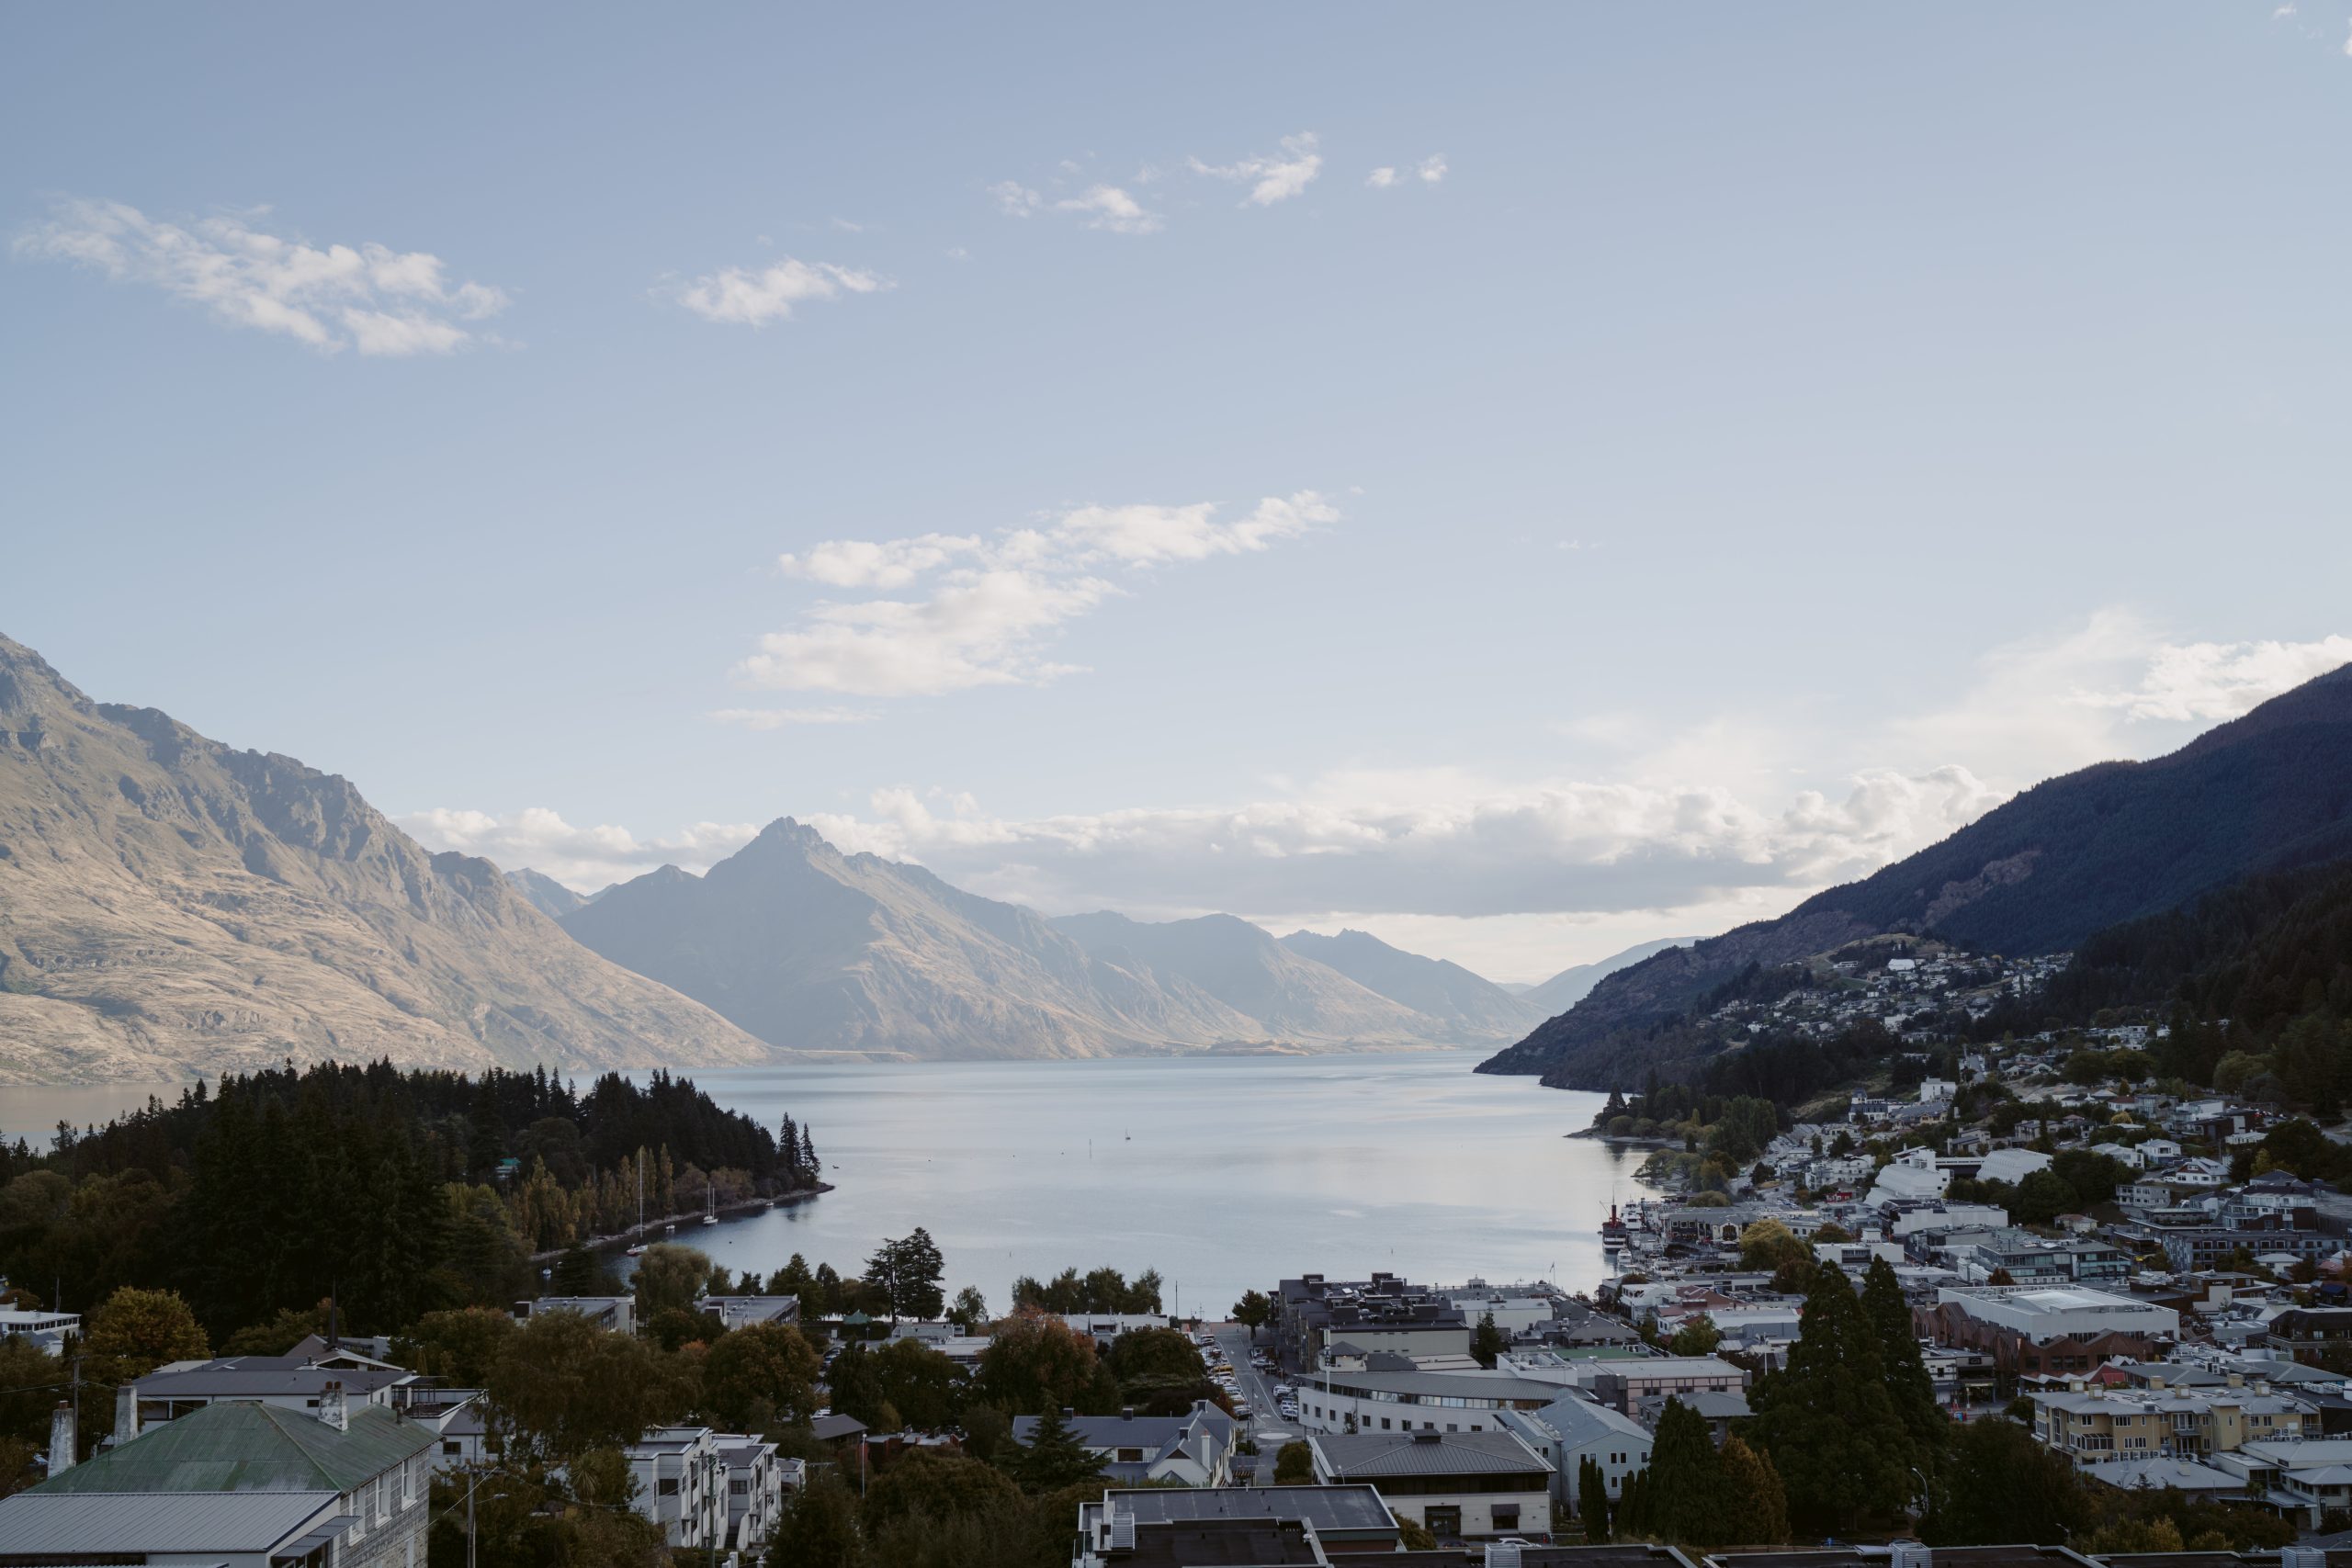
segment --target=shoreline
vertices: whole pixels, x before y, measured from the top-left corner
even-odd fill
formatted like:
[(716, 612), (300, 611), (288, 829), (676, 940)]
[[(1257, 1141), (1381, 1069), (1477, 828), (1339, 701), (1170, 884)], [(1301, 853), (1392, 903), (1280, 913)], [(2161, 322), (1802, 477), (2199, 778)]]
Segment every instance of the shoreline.
[[(615, 1234), (587, 1237), (574, 1244), (596, 1252), (621, 1250), (639, 1238), (652, 1237), (648, 1245), (664, 1241), (676, 1241), (671, 1231), (681, 1223), (690, 1222), (696, 1232), (704, 1228), (699, 1223), (704, 1211), (693, 1210), (655, 1217)], [(755, 1198), (718, 1206), (711, 1212), (722, 1219), (798, 1204), (836, 1190), (833, 1183), (821, 1183), (771, 1199)], [(569, 1246), (532, 1254), (529, 1262), (537, 1266), (560, 1258), (569, 1249)]]

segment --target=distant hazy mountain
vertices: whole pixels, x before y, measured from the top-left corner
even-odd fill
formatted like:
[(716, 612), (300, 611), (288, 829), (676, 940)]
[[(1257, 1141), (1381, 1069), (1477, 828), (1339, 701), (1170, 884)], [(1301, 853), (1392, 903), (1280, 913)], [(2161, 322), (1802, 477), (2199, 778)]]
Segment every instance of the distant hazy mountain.
[(1521, 993), (1521, 998), (1542, 1020), (1567, 1011), (1607, 976), (1670, 948), (1688, 945), (1700, 939), (1683, 937), (1659, 940), (1636, 945), (1597, 962), (1571, 966)]
[(1682, 1017), (1696, 999), (1750, 964), (1781, 964), (1884, 931), (1932, 934), (1990, 952), (2021, 955), (2069, 950), (2096, 931), (2176, 908), (2249, 874), (2296, 869), (2352, 854), (2352, 666), (2316, 678), (2158, 760), (2098, 764), (2039, 784), (1935, 845), (1858, 882), (1824, 891), (1784, 916), (1657, 954), (1604, 978), (1578, 1004), (1482, 1066), (1482, 1071), (1542, 1073), (1547, 1084), (1602, 1088), (1637, 1046), (1634, 1036)]
[(526, 867), (505, 872), (505, 879), (526, 901), (552, 919), (559, 919), (586, 905), (591, 900), (566, 886), (533, 869)]
[(1456, 1028), (1464, 1039), (1515, 1036), (1545, 1016), (1499, 987), (1456, 964), (1403, 952), (1367, 933), (1348, 929), (1335, 937), (1301, 930), (1281, 939), (1282, 945), (1298, 954), (1322, 964), (1382, 996)]
[(164, 1079), (323, 1056), (458, 1067), (542, 1063), (571, 1071), (602, 1066), (745, 1063), (767, 1058), (760, 1044), (698, 1004), (587, 953), (514, 892), (487, 861), (425, 852), (370, 807), (350, 784), (283, 756), (230, 750), (154, 710), (91, 702), (30, 650), (0, 637), (0, 1082)]
[(1165, 1046), (1198, 1046), (1264, 1037), (1252, 1021), (1192, 987), (1095, 958), (1030, 910), (962, 893), (919, 866), (840, 852), (812, 829), (783, 818), (702, 877), (669, 866), (608, 890), (564, 919), (565, 930), (599, 953), (696, 998), (770, 1043), (792, 1048), (891, 1052), (931, 1057), (1097, 1055)]
[(615, 887), (563, 918), (564, 929), (605, 957), (676, 987), (775, 1045), (797, 1049), (900, 1053), (923, 1057), (1082, 1056), (1251, 1043), (1427, 1043), (1464, 1037), (1455, 1024), (1414, 1011), (1285, 948), (1259, 928), (1227, 916), (1150, 927), (1109, 915), (1051, 922), (1027, 909), (964, 893), (922, 868), (866, 854), (844, 855), (810, 829), (784, 818), (701, 877), (670, 866)]
[(1117, 913), (1101, 912), (1057, 919), (1052, 924), (1098, 957), (1165, 977), (1182, 978), (1255, 1021), (1272, 1037), (1331, 1042), (1437, 1042), (1462, 1037), (1449, 1023), (1391, 999), (1277, 941), (1262, 929), (1231, 915), (1214, 915), (1161, 923), (1138, 922)]

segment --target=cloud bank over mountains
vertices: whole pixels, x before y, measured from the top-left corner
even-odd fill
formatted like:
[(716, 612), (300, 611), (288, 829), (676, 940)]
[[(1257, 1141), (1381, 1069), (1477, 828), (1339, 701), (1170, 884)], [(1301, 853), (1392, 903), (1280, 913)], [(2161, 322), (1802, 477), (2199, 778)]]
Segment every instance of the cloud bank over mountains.
[[(959, 887), (1057, 913), (1112, 907), (1146, 919), (1227, 910), (1274, 922), (1327, 920), (1335, 911), (1425, 922), (1654, 913), (1668, 924), (1699, 910), (1773, 913), (1822, 886), (1860, 877), (1958, 830), (2035, 780), (2105, 758), (2153, 754), (2184, 739), (2178, 727), (2231, 717), (2352, 656), (2352, 640), (2165, 644), (2137, 617), (2110, 610), (2065, 637), (1993, 649), (1961, 699), (1847, 741), (1891, 758), (1971, 757), (1973, 761), (1862, 767), (1836, 789), (1793, 788), (1773, 799), (1750, 787), (1706, 773), (1709, 755), (1747, 762), (1736, 743), (1678, 738), (1623, 761), (1620, 777), (1504, 781), (1461, 769), (1329, 772), (1303, 787), (1235, 804), (1006, 817), (948, 787), (882, 787), (860, 812), (799, 814), (843, 851), (919, 862)], [(1037, 572), (1050, 595), (1102, 570), (1261, 549), (1323, 521), (1322, 503), (1305, 494), (1221, 522), (1215, 507), (1079, 508), (1035, 528), (992, 536), (829, 542), (786, 559), (795, 575), (837, 587), (877, 589)], [(437, 808), (401, 819), (424, 841), (538, 869), (585, 891), (673, 862), (698, 871), (755, 836), (759, 824), (706, 822), (651, 839), (612, 825), (580, 826), (541, 807), (508, 815)], [(1012, 678), (1046, 678), (1018, 637), (988, 652)], [(898, 652), (898, 670), (938, 668), (940, 655)], [(863, 636), (875, 621), (843, 623)], [(1819, 734), (1786, 745), (1827, 744)]]

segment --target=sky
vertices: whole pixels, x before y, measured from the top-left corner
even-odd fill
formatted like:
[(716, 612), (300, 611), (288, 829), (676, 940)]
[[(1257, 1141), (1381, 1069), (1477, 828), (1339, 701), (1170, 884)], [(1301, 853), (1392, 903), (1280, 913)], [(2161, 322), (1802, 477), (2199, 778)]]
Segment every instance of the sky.
[(668, 862), (703, 868), (779, 815), (1044, 911), (1238, 912), (1278, 929), (1356, 927), (1508, 981), (1770, 914), (1933, 841), (2037, 780), (2100, 759), (2153, 755), (2352, 655), (2344, 420), (2352, 400), (2352, 6), (2165, 6), (1260, 7), (406, 7), (399, 17), (296, 7), (10, 6), (0, 17), (0, 624), (96, 698), (159, 706), (217, 738), (341, 773), (418, 838), (594, 888)]

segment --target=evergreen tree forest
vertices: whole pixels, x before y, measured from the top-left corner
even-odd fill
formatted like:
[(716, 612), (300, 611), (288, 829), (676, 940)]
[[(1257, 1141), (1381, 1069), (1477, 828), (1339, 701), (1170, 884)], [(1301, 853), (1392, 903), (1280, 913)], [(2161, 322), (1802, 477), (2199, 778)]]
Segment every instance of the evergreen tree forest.
[(641, 1086), (608, 1074), (584, 1090), (544, 1072), (409, 1072), (380, 1064), (278, 1069), (221, 1079), (81, 1133), (62, 1124), (51, 1151), (0, 1147), (0, 1275), (64, 1310), (87, 1310), (124, 1285), (175, 1290), (216, 1340), (333, 1296), (352, 1331), (395, 1332), (429, 1312), (470, 1304), (502, 1304), (532, 1292), (532, 1255), (623, 1230), (637, 1220), (640, 1168), (648, 1218), (721, 1201), (783, 1195), (818, 1186), (819, 1157), (808, 1132), (787, 1118), (775, 1130), (720, 1108), (689, 1081), (659, 1072)]

